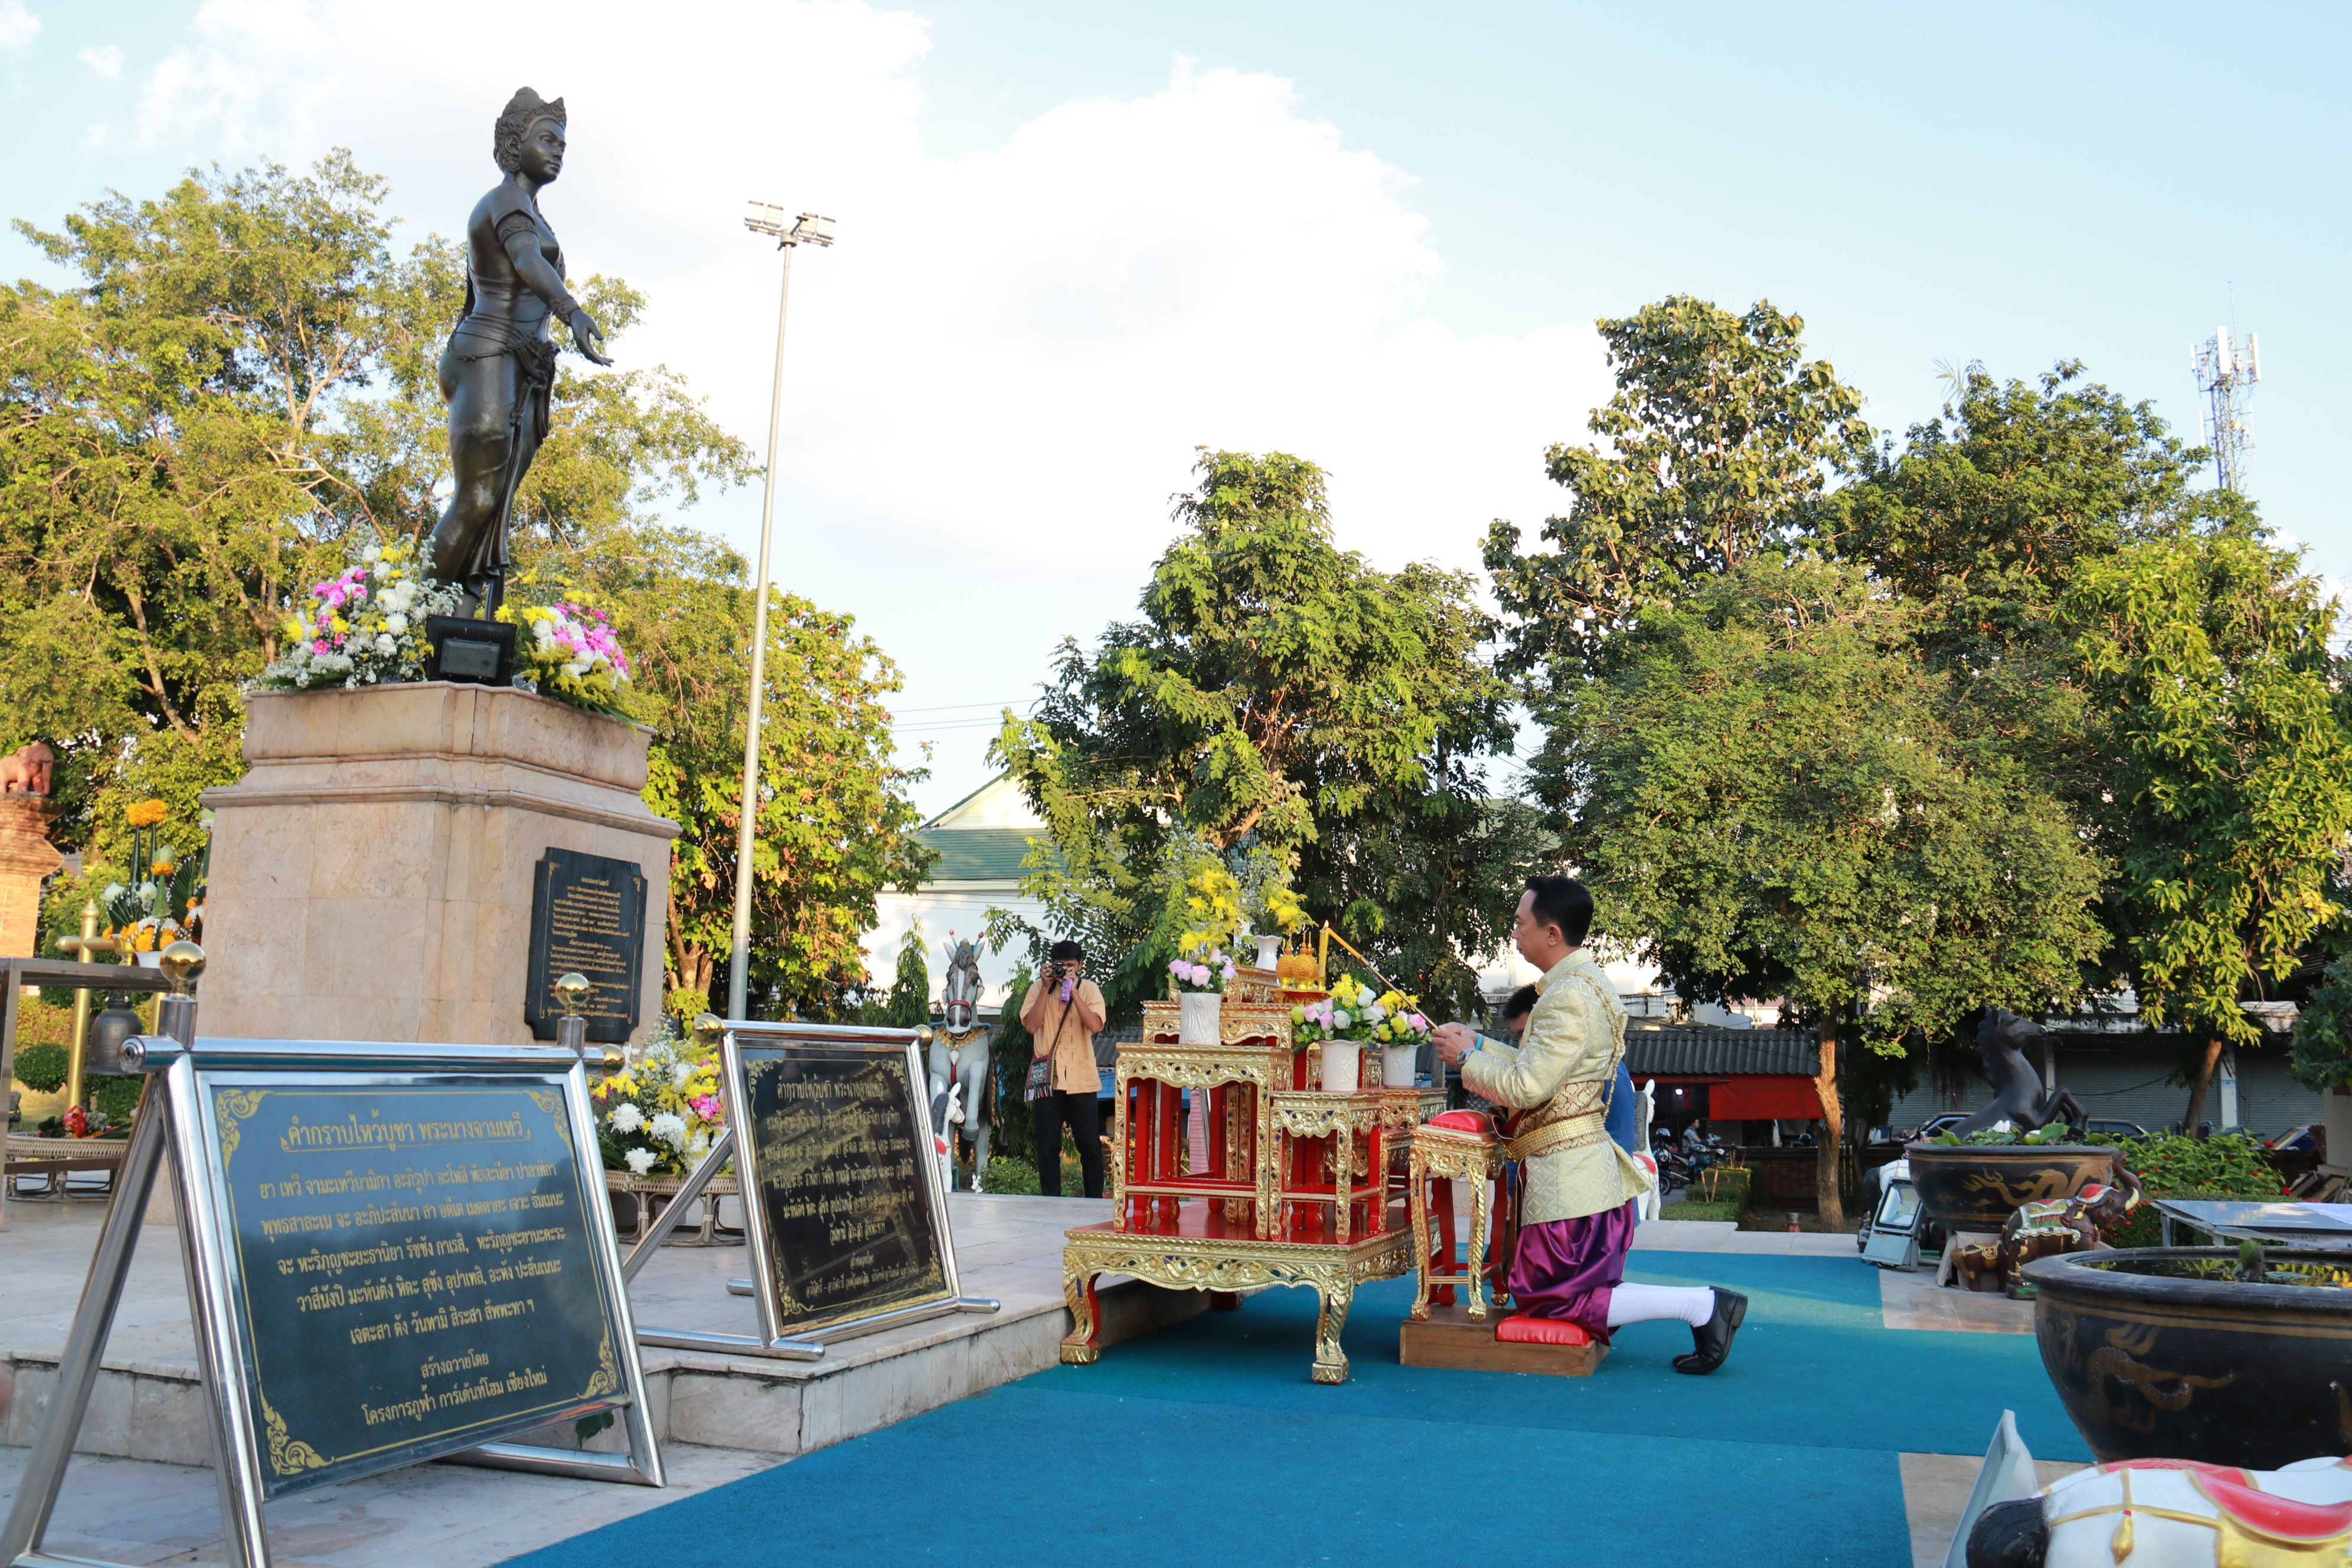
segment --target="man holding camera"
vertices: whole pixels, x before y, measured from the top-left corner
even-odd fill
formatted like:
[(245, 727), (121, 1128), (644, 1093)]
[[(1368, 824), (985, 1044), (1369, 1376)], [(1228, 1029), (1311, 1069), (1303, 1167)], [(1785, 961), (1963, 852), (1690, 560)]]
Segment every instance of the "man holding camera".
[(1092, 1038), (1102, 1027), (1108, 1013), (1098, 987), (1084, 978), (1085, 952), (1081, 944), (1066, 940), (1053, 944), (1046, 966), (1030, 989), (1018, 1015), (1033, 1038), (1033, 1058), (1027, 1090), (1033, 1111), (1040, 1190), (1044, 1195), (1061, 1196), (1060, 1152), (1065, 1123), (1077, 1147), (1087, 1198), (1100, 1198), (1104, 1194), (1105, 1168), (1097, 1100), (1099, 1081)]

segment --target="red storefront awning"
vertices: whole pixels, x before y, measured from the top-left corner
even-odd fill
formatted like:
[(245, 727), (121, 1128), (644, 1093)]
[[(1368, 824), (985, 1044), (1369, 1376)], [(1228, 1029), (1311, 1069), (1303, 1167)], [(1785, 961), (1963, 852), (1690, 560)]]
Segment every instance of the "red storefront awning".
[(1823, 1114), (1813, 1079), (1805, 1077), (1773, 1075), (1741, 1075), (1716, 1082), (1710, 1093), (1709, 1115), (1715, 1121), (1810, 1120), (1821, 1118)]

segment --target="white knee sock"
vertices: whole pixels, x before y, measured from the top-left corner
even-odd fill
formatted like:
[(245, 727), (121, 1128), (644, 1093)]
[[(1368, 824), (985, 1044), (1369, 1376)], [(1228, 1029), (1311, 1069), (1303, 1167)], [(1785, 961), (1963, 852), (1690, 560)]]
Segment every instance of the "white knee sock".
[(1706, 1325), (1714, 1314), (1717, 1295), (1711, 1288), (1669, 1288), (1633, 1283), (1622, 1283), (1612, 1288), (1607, 1324), (1612, 1329), (1633, 1322), (1658, 1320), (1678, 1320), (1696, 1327)]

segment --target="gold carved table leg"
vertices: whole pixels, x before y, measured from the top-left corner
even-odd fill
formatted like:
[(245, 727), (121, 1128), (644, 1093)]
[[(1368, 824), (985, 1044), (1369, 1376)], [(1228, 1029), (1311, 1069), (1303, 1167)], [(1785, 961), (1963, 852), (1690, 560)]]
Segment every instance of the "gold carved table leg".
[(1469, 1247), (1470, 1260), (1467, 1314), (1472, 1321), (1483, 1321), (1487, 1315), (1484, 1287), (1487, 1261), (1486, 1251), (1487, 1245), (1489, 1178), (1474, 1177), (1472, 1183), (1472, 1210)]
[(1059, 1357), (1064, 1364), (1093, 1364), (1100, 1358), (1098, 1306), (1095, 1271), (1066, 1269), (1066, 1300), (1073, 1319), (1073, 1330), (1061, 1341)]
[(1416, 1321), (1425, 1321), (1429, 1314), (1432, 1263), (1431, 1244), (1428, 1224), (1428, 1178), (1425, 1156), (1417, 1149), (1409, 1154), (1408, 1174), (1410, 1185), (1408, 1199), (1415, 1251), (1416, 1291), (1410, 1316)]
[(1341, 1347), (1341, 1337), (1351, 1302), (1354, 1285), (1353, 1277), (1343, 1269), (1329, 1279), (1315, 1282), (1320, 1301), (1312, 1380), (1324, 1384), (1342, 1384), (1349, 1377), (1349, 1361)]

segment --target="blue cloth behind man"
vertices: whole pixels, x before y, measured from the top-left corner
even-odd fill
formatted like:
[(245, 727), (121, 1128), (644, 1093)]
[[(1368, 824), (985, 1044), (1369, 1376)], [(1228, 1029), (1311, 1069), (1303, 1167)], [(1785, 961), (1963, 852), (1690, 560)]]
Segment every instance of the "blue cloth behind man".
[(1605, 1121), (1606, 1130), (1612, 1141), (1630, 1152), (1643, 1152), (1637, 1146), (1638, 1130), (1638, 1112), (1636, 1096), (1628, 1069), (1621, 1059), (1617, 1068), (1615, 1085), (1611, 1096)]

